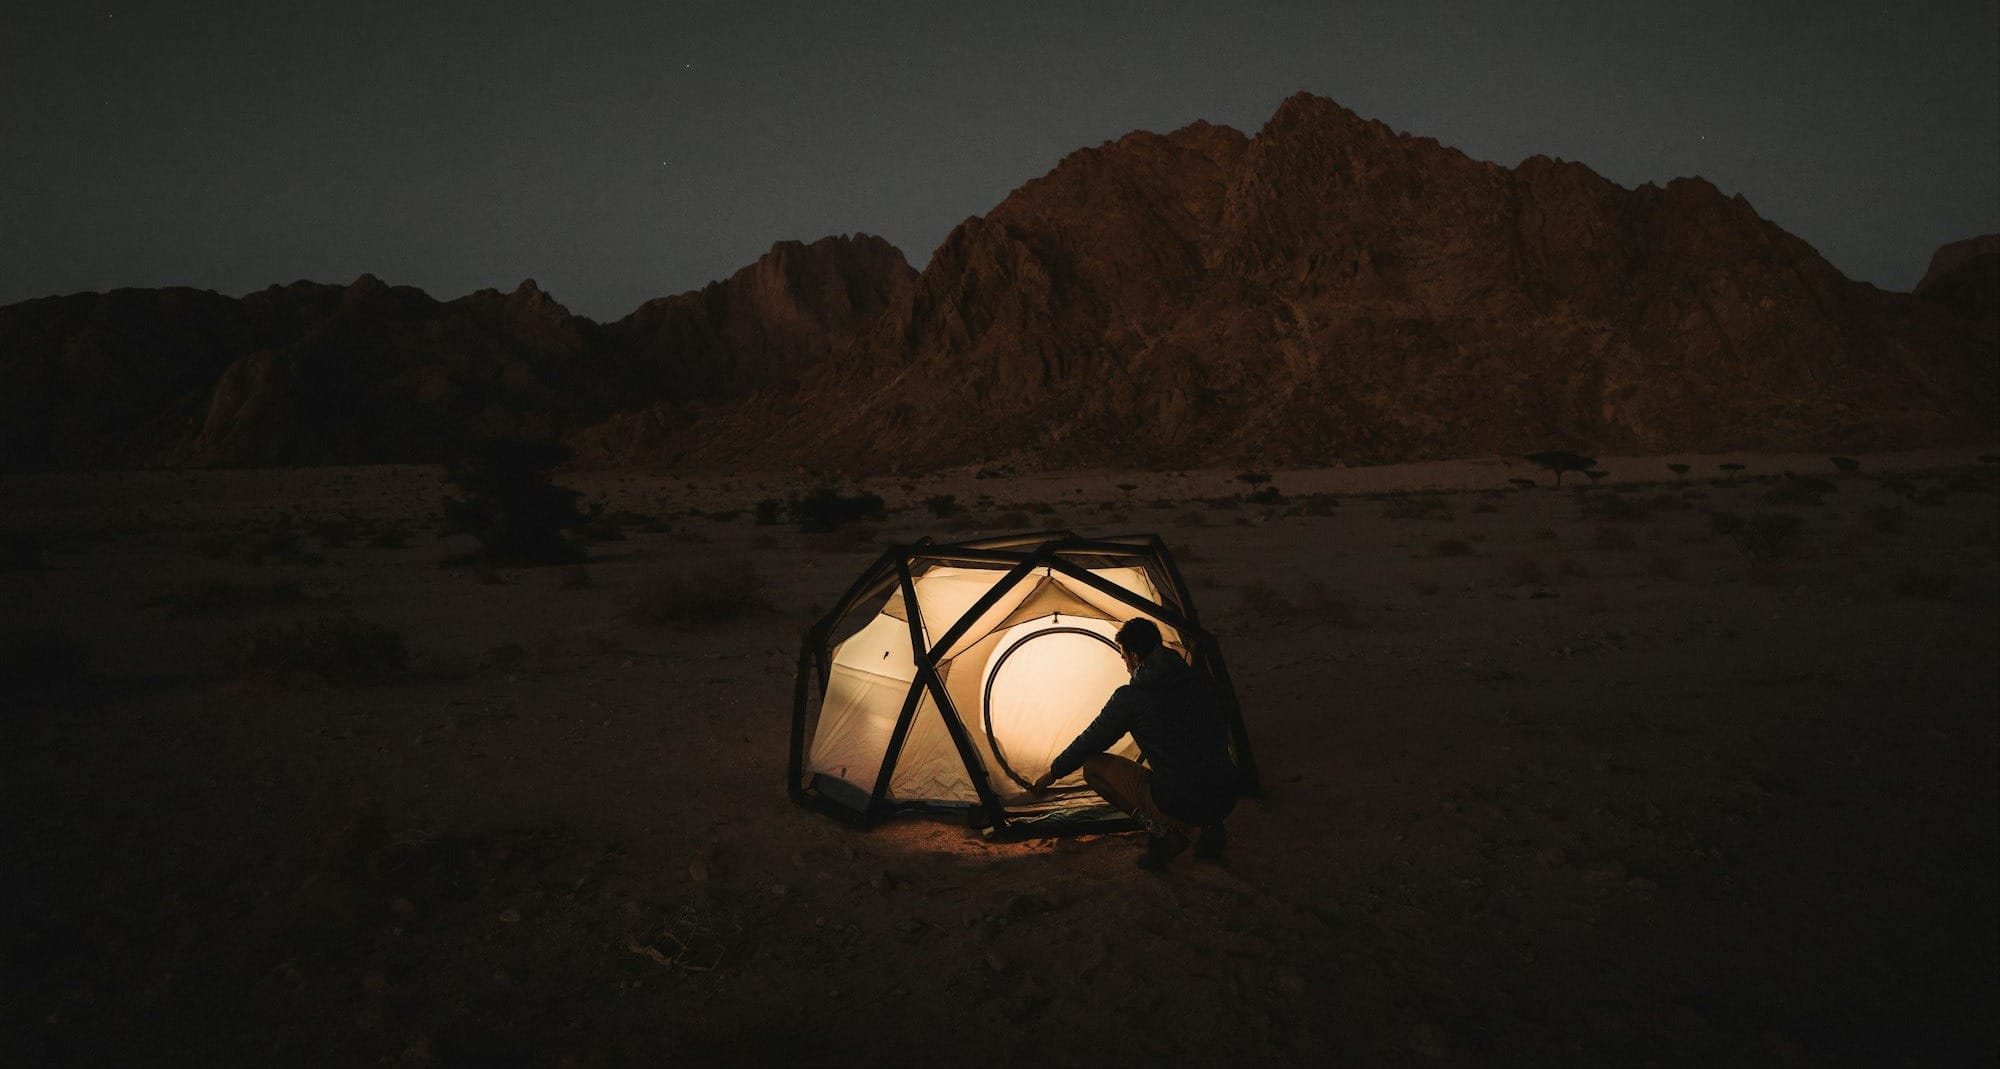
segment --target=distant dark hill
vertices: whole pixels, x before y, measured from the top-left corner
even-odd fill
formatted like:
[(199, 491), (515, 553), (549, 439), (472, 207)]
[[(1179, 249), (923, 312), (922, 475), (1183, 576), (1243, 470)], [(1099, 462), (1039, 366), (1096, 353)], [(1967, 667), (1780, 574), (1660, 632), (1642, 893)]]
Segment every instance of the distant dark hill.
[(438, 460), (479, 436), (535, 434), (566, 435), (626, 409), (735, 394), (789, 374), (878, 314), (887, 296), (915, 274), (892, 247), (874, 237), (783, 244), (727, 282), (648, 305), (621, 322), (602, 326), (572, 314), (529, 280), (507, 295), (489, 289), (446, 303), (365, 275), (346, 287), (300, 282), (234, 299), (190, 289), (126, 290), (31, 301), (0, 309), (0, 464), (13, 468), (183, 465), (274, 465)]
[(1329, 100), (1295, 95), (1254, 136), (1204, 123), (1085, 148), (952, 232), (919, 275), (886, 241), (862, 235), (780, 245), (727, 280), (647, 304), (611, 325), (578, 318), (532, 285), (443, 302), (366, 277), (347, 287), (295, 283), (234, 300), (192, 290), (122, 291), (36, 300), (0, 310), (0, 467), (434, 461), (481, 435), (536, 433), (567, 435), (584, 463), (848, 470), (921, 469), (1004, 459), (1023, 466), (1367, 463), (1568, 448), (1588, 453), (1769, 448), (1859, 450), (1996, 439), (2000, 396), (2000, 257), (1991, 238), (1946, 247), (1915, 294), (1890, 294), (1845, 278), (1808, 245), (1698, 178), (1625, 190), (1581, 165), (1536, 156), (1508, 169), (1361, 118)]
[(1359, 118), (1330, 101), (1303, 95), (1289, 99), (1254, 138), (1205, 124), (1082, 150), (948, 237), (911, 291), (861, 341), (804, 377), (798, 391), (766, 397), (681, 443), (696, 464), (809, 461), (842, 467), (927, 466), (1010, 457), (1027, 465), (1366, 462), (1509, 453), (1556, 445), (1604, 451), (1772, 447), (1865, 449), (1994, 436), (1995, 335), (1934, 303), (1850, 282), (1807, 245), (1697, 178), (1627, 191), (1579, 165), (1535, 157), (1509, 170)]

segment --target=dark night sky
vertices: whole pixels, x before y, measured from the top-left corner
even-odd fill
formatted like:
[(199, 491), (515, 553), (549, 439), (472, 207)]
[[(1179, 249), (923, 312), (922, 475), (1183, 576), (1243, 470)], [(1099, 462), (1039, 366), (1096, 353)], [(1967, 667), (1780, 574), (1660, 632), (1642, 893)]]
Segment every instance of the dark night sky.
[(1851, 277), (1908, 290), (1939, 243), (2000, 229), (2000, 5), (1991, 0), (1879, 4), (1722, 2), (1129, 4), (479, 2), (86, 3), (9, 0), (0, 23), (0, 303), (82, 289), (187, 284), (235, 294), (301, 278), (342, 283), (365, 271), (448, 298), (533, 277), (577, 312), (603, 319), (733, 272), (778, 240), (866, 230), (889, 238), (920, 268), (951, 228), (1076, 150), (1140, 129), (1169, 130), (1201, 118), (1255, 132), (1285, 96), (1300, 89), (1508, 166), (1536, 152), (1579, 160), (1625, 186), (1698, 173), (1808, 241)]

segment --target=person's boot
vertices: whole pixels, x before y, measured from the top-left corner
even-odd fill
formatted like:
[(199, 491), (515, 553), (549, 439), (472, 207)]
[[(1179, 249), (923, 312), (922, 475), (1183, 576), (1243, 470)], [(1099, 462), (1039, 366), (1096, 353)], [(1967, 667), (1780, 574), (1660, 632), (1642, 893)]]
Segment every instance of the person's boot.
[(1194, 855), (1200, 860), (1221, 861), (1227, 844), (1227, 835), (1225, 826), (1221, 821), (1201, 826), (1194, 850)]
[(1147, 847), (1136, 863), (1140, 868), (1150, 871), (1160, 871), (1166, 868), (1171, 860), (1187, 848), (1190, 842), (1186, 835), (1177, 830), (1168, 829), (1149, 833)]

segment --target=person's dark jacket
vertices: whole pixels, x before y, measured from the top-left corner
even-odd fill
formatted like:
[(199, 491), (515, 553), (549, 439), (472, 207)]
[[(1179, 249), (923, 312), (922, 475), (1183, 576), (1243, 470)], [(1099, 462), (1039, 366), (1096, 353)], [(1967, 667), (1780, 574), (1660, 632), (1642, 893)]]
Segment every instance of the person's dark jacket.
[(1151, 790), (1154, 802), (1169, 815), (1194, 824), (1218, 819), (1231, 809), (1238, 792), (1238, 774), (1228, 750), (1228, 732), (1212, 682), (1189, 667), (1176, 652), (1163, 646), (1150, 653), (1133, 673), (1132, 682), (1115, 690), (1095, 720), (1053, 761), (1050, 771), (1059, 779), (1076, 771), (1088, 757), (1105, 752), (1129, 731), (1151, 768)]

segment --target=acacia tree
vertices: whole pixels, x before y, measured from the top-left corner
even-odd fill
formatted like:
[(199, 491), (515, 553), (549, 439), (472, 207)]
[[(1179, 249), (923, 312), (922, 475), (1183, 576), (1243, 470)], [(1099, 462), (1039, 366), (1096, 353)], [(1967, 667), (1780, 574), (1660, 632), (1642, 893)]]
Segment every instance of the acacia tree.
[(1556, 487), (1560, 488), (1562, 475), (1570, 471), (1587, 471), (1594, 467), (1596, 459), (1567, 451), (1546, 451), (1528, 455), (1524, 458), (1551, 471), (1555, 474)]

